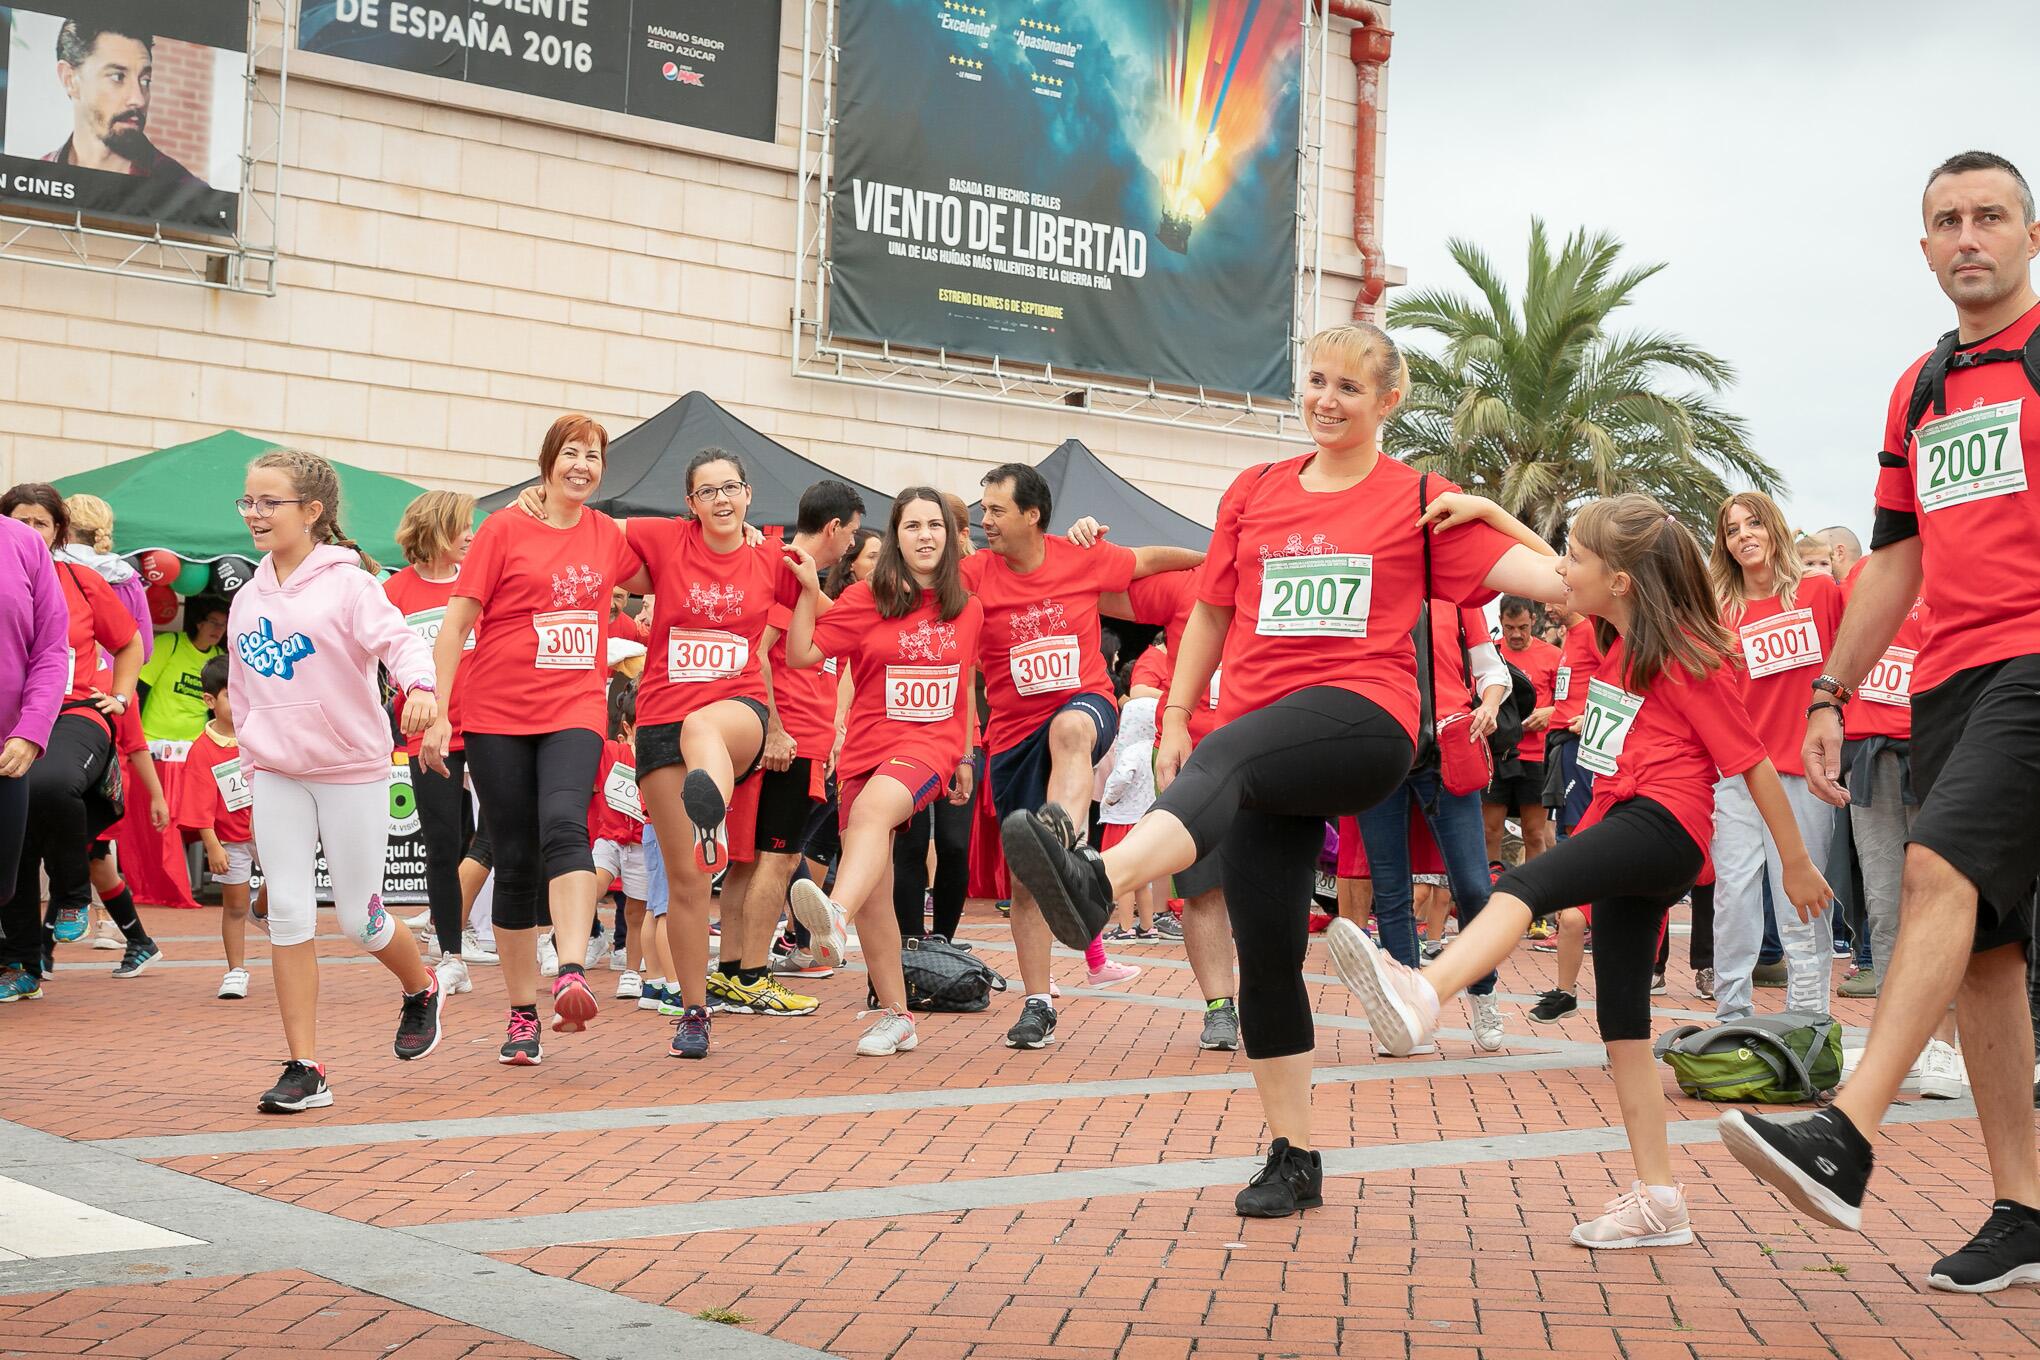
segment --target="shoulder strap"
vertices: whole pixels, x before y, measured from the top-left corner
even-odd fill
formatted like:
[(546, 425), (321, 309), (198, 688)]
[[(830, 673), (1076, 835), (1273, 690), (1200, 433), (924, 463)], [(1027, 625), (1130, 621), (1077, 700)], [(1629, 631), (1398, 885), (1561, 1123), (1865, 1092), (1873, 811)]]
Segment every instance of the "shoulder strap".
[[(1431, 609), (1431, 530), (1426, 524), (1421, 530), (1424, 571), (1424, 590), (1419, 609), (1419, 627), (1421, 635), (1416, 641), (1417, 680), (1420, 704), (1420, 734), (1433, 733), (1437, 722), (1433, 668), (1435, 647), (1433, 633), (1435, 624)], [(1419, 516), (1428, 508), (1428, 473), (1420, 474), (1419, 491)], [(1421, 734), (1419, 748), (1423, 746)]]
[(1937, 412), (1946, 414), (1945, 378), (1948, 367), (1959, 340), (1959, 330), (1951, 330), (1940, 337), (1934, 349), (1916, 377), (1914, 388), (1909, 400), (1906, 425), (1908, 431), (1916, 427), (1931, 401)]

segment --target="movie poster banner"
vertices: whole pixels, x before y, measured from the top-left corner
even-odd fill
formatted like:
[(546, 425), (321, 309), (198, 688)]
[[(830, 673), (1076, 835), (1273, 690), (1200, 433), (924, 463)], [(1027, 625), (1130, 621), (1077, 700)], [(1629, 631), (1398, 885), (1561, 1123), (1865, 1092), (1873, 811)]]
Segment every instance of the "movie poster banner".
[(237, 229), (245, 132), (248, 0), (178, 0), (175, 4), (114, 0), (39, 0), (34, 8), (0, 7), (6, 65), (0, 71), (0, 203), (134, 226), (144, 236), (159, 227), (171, 234), (231, 234)]
[(299, 49), (766, 141), (775, 138), (781, 8), (777, 0), (300, 0)]
[(841, 0), (831, 235), (831, 334), (1013, 359), (1233, 393), (1287, 398), (1292, 391), (1290, 340), (1294, 300), (1302, 0)]

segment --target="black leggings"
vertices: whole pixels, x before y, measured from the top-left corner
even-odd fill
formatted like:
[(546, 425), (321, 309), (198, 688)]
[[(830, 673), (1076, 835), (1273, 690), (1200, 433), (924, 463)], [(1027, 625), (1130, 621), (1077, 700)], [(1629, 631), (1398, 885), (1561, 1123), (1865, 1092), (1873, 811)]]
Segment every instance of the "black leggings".
[(970, 801), (959, 807), (940, 794), (932, 805), (918, 813), (898, 831), (893, 844), (893, 905), (903, 940), (930, 933), (924, 922), (924, 898), (930, 889), (925, 860), (932, 833), (936, 852), (936, 869), (933, 884), (934, 920), (932, 933), (953, 940), (961, 918), (969, 880), (969, 853), (978, 790), (974, 784)]
[(1651, 1038), (1649, 991), (1667, 910), (1691, 889), (1704, 863), (1703, 852), (1667, 809), (1653, 800), (1637, 796), (1616, 805), (1603, 820), (1504, 874), (1493, 889), (1525, 901), (1536, 919), (1580, 905), (1592, 904), (1592, 949), (1598, 993), (1597, 1018), (1603, 1042)]
[(23, 895), (18, 893), (17, 877), (23, 857), (23, 846), (30, 800), (29, 778), (25, 776), (0, 779), (0, 928), (4, 928), (6, 937), (0, 944), (0, 967), (15, 966), (39, 972), (41, 935), (34, 916), (39, 893), (31, 891), (26, 894), (27, 910), (25, 919), (11, 908)]
[(1342, 689), (1314, 686), (1241, 716), (1206, 737), (1155, 806), (1178, 818), (1190, 832), (1200, 857), (1216, 851), (1240, 966), (1238, 1005), (1247, 1056), (1269, 1059), (1313, 1050), (1314, 1027), (1302, 970), (1308, 943), (1308, 918), (1326, 819), (1365, 811), (1400, 788), (1411, 767), (1412, 743), (1402, 725), (1369, 699)]
[(413, 784), (420, 816), (428, 895), (434, 931), (442, 950), (450, 954), (459, 953), (464, 923), (459, 865), (474, 834), (474, 814), (464, 783), (465, 753), (457, 751), (446, 755), (447, 775), (440, 775), (413, 761)]
[(541, 919), (539, 905), (551, 880), (571, 872), (594, 872), (587, 817), (601, 755), (602, 740), (593, 730), (571, 729), (563, 732), (525, 735), (466, 733), (468, 768), (474, 781), (484, 821), (490, 829), (496, 881), (492, 916), (496, 928), (514, 930), (534, 929)]
[(21, 851), (13, 881), (14, 895), (3, 915), (8, 949), (19, 965), (40, 976), (43, 933), (38, 916), (40, 889), (38, 867), (48, 870), (50, 911), (86, 907), (90, 904), (89, 854), (94, 835), (89, 821), (88, 795), (104, 776), (113, 751), (107, 729), (82, 713), (64, 712), (55, 721), (46, 750), (26, 774), (27, 813)]

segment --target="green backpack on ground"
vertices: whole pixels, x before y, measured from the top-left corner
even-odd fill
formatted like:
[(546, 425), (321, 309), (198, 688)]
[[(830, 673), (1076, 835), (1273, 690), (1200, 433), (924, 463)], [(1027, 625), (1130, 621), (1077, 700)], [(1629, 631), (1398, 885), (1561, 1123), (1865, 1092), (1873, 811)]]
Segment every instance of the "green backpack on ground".
[(1830, 1017), (1784, 1011), (1715, 1026), (1686, 1025), (1665, 1034), (1654, 1044), (1654, 1053), (1674, 1069), (1681, 1090), (1689, 1096), (1723, 1102), (1799, 1103), (1820, 1100), (1840, 1084), (1842, 1073), (1842, 1027)]

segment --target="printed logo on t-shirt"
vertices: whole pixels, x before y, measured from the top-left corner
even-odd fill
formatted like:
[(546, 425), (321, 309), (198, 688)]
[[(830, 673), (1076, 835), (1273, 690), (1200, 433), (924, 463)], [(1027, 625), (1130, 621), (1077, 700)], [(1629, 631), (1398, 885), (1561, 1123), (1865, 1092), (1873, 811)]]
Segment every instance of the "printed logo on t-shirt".
[(936, 663), (954, 651), (957, 645), (955, 624), (923, 618), (912, 632), (903, 630), (898, 633), (898, 650), (902, 660)]
[(602, 575), (588, 564), (575, 564), (553, 574), (551, 580), (554, 610), (592, 608), (608, 594)]
[(1279, 548), (1264, 544), (1258, 548), (1258, 557), (1264, 562), (1272, 558), (1322, 555), (1338, 552), (1337, 546), (1331, 543), (1323, 533), (1315, 533), (1307, 542), (1301, 533), (1291, 533)]
[(1010, 615), (1009, 624), (1011, 640), (1016, 644), (1035, 640), (1043, 637), (1068, 634), (1070, 630), (1062, 605), (1055, 600), (1046, 600), (1022, 610), (1016, 610)]
[(298, 632), (280, 640), (275, 637), (272, 622), (266, 618), (260, 618), (254, 631), (241, 633), (236, 639), (236, 650), (242, 661), (259, 675), (288, 681), (293, 678), (296, 664), (315, 654), (314, 645), (306, 635)]
[(706, 584), (690, 583), (686, 608), (708, 622), (721, 623), (742, 614), (746, 594), (742, 587), (729, 583)]

